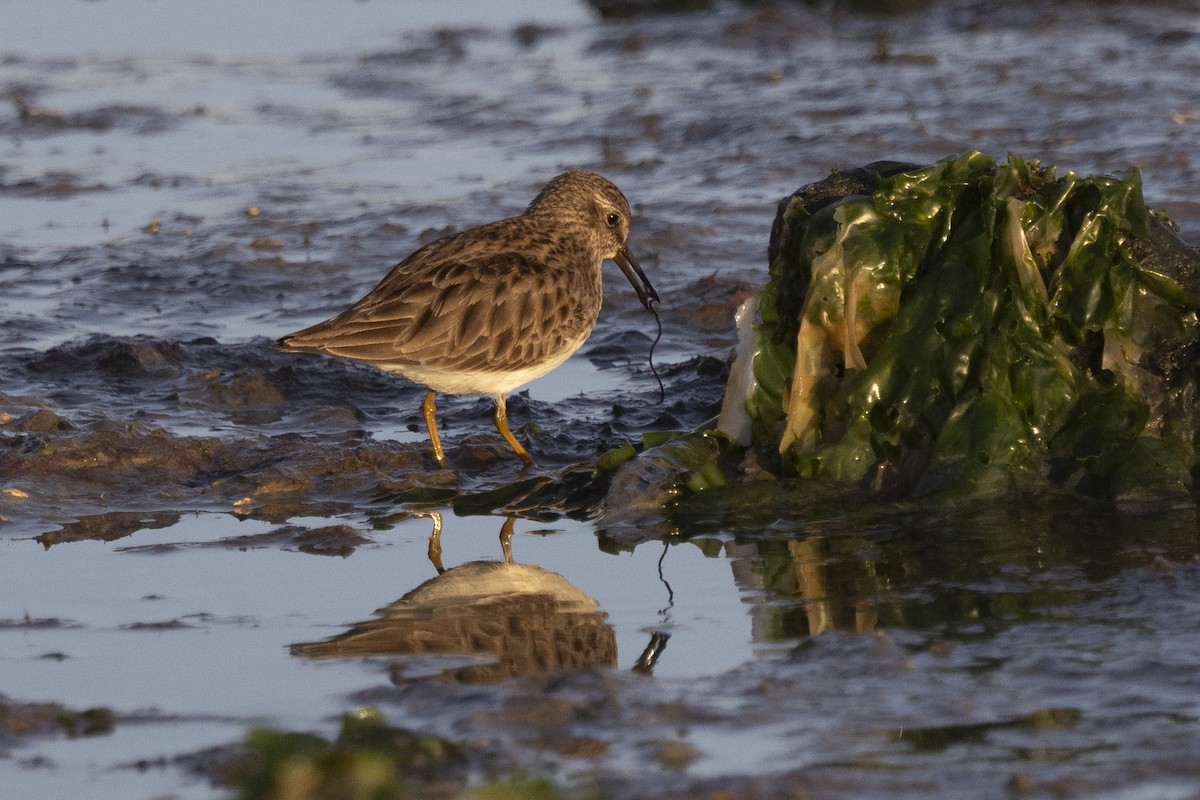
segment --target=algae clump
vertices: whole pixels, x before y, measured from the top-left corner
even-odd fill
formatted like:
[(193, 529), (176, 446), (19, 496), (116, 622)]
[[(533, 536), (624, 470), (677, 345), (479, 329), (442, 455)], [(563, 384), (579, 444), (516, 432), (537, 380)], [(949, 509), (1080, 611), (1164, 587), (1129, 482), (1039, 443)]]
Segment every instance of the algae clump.
[(881, 162), (805, 187), (782, 202), (771, 234), (769, 281), (759, 298), (750, 351), (743, 347), (733, 371), (749, 376), (722, 418), (722, 430), (744, 410), (751, 446), (784, 475), (901, 493), (957, 489), (988, 493), (1045, 483), (1101, 497), (1129, 496), (1145, 489), (1190, 490), (1198, 458), (1197, 341), (1200, 337), (1200, 255), (1175, 237), (1168, 219), (1145, 208), (1139, 172), (1087, 177), (1011, 156), (1003, 163), (974, 151), (924, 167)]

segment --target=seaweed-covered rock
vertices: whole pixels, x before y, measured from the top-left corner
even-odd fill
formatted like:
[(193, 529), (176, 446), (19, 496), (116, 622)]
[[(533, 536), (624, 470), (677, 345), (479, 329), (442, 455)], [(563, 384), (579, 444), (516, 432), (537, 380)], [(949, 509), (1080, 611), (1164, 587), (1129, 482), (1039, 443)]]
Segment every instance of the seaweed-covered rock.
[(1143, 490), (1190, 489), (1199, 459), (1200, 412), (1197, 369), (1200, 299), (1200, 253), (1179, 240), (1166, 217), (1146, 210), (1136, 169), (1116, 177), (1079, 175), (1010, 156), (1003, 164), (974, 151), (927, 167), (882, 162), (805, 187), (781, 202), (771, 237), (769, 281), (758, 301), (759, 318), (735, 366), (721, 427), (734, 430), (741, 415), (760, 461), (768, 456), (783, 474), (897, 492), (924, 492), (950, 487), (990, 492), (1043, 482), (1098, 496), (1126, 496)]

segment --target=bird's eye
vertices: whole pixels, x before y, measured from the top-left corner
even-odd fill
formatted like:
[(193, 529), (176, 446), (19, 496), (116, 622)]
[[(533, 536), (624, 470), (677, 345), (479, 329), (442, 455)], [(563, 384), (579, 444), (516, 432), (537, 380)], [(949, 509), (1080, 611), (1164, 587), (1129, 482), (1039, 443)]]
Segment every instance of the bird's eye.
[(606, 222), (609, 227), (616, 227), (620, 220), (620, 216), (615, 212), (610, 212), (606, 218)]

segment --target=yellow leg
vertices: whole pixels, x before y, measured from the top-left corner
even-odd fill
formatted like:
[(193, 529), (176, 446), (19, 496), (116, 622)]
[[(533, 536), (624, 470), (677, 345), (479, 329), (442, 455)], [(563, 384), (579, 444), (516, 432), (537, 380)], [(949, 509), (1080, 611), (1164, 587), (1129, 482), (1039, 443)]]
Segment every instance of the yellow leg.
[(500, 536), (503, 558), (505, 564), (512, 564), (513, 562), (511, 547), (511, 542), (514, 532), (515, 517), (508, 516), (502, 526)]
[(435, 391), (429, 390), (422, 404), (422, 414), (430, 436), (434, 455), (440, 465), (444, 465), (445, 457), (436, 425)]
[(441, 514), (435, 511), (429, 512), (415, 512), (414, 516), (430, 517), (433, 521), (433, 527), (428, 544), (427, 555), (432, 564), (433, 564), (439, 575), (445, 571), (441, 559), (442, 549), (440, 541), (440, 535), (442, 528), (442, 518)]
[(507, 421), (506, 410), (506, 402), (503, 395), (497, 395), (496, 400), (496, 408), (494, 418), (497, 430), (527, 467), (533, 463), (532, 459), (510, 431)]

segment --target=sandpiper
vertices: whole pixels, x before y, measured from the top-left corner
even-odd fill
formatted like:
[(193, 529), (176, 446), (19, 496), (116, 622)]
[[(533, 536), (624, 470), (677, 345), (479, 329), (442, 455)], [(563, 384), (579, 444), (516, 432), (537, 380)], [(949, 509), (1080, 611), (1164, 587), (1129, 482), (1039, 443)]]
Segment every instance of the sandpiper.
[(626, 245), (631, 213), (626, 198), (614, 184), (592, 172), (571, 171), (552, 178), (521, 215), (482, 225), (428, 243), (399, 264), (371, 291), (338, 316), (279, 339), (278, 346), (284, 350), (321, 352), (365, 362), (429, 388), (421, 408), (437, 462), (446, 461), (435, 421), (435, 393), (492, 395), (496, 402), (494, 419), (497, 430), (527, 466), (533, 461), (511, 432), (507, 423), (505, 395), (560, 365), (584, 343), (596, 322), (602, 303), (601, 263), (609, 258), (618, 265), (647, 309), (660, 298)]

